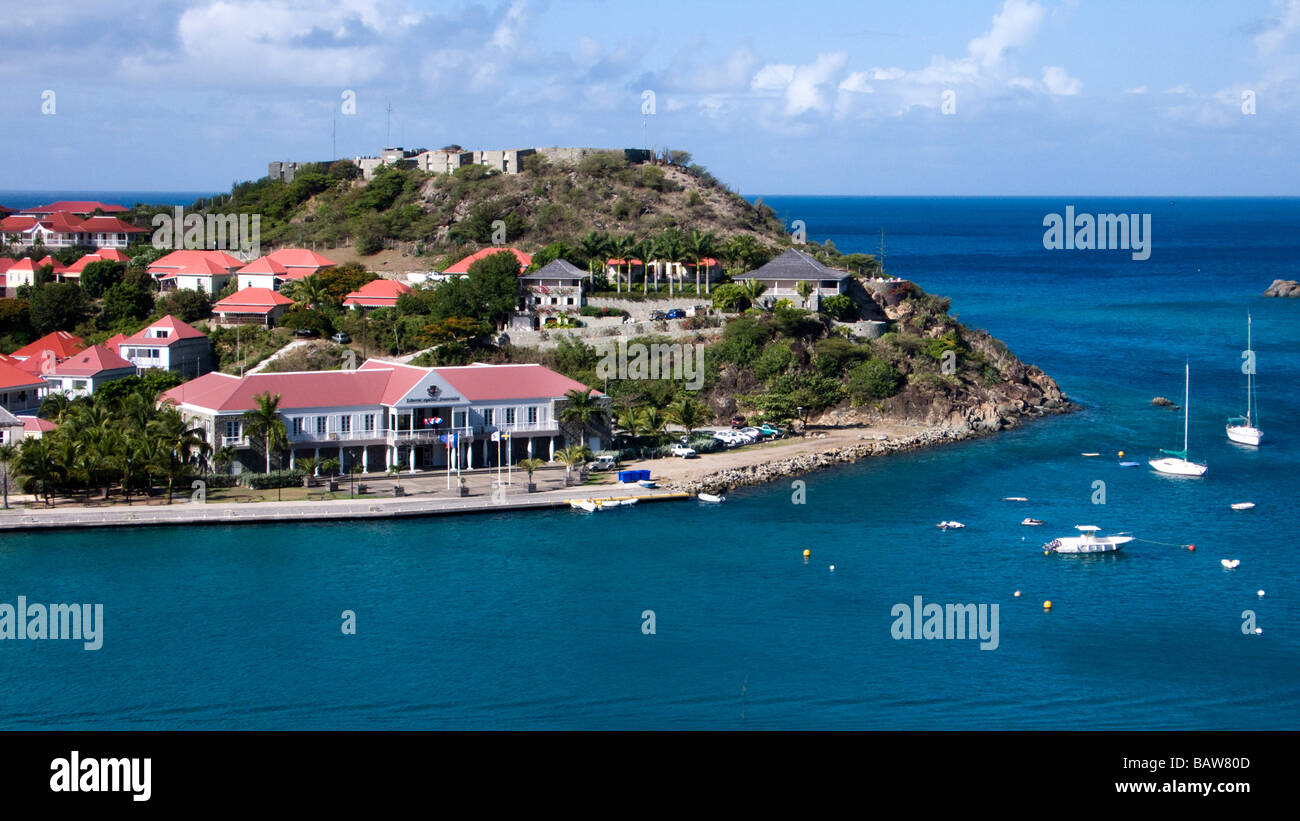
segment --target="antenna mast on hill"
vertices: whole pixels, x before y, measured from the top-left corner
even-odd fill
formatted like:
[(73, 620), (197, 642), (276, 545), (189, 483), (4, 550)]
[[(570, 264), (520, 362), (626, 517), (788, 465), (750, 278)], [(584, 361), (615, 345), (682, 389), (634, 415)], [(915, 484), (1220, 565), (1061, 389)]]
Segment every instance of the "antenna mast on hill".
[(386, 107), (387, 116), (386, 129), (386, 136), (385, 147), (391, 147), (391, 115), (393, 108), (390, 100)]
[(885, 233), (882, 227), (880, 241), (878, 248), (878, 259), (880, 267), (880, 272), (883, 277), (885, 270), (884, 266), (885, 258)]

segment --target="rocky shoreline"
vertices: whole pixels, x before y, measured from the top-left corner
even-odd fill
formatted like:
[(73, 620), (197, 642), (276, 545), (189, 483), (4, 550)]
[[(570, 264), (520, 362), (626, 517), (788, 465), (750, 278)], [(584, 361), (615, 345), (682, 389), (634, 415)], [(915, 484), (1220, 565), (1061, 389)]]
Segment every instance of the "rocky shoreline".
[[(914, 434), (898, 437), (869, 436), (865, 434), (859, 437), (862, 441), (853, 445), (833, 447), (817, 453), (802, 454), (785, 459), (728, 468), (692, 478), (672, 481), (665, 485), (666, 489), (696, 494), (703, 492), (716, 494), (733, 488), (757, 485), (806, 474), (837, 465), (850, 464), (869, 458), (910, 451), (987, 436), (996, 431), (968, 426), (936, 426), (925, 428)], [(1039, 415), (1069, 413), (1078, 407), (1066, 403), (1057, 407), (1042, 410)]]

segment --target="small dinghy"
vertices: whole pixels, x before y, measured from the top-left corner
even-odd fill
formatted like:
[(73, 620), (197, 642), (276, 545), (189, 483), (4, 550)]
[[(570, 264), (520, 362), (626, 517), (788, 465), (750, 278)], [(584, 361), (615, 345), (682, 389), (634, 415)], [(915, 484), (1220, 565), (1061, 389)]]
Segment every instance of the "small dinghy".
[(1098, 452), (1085, 452), (1080, 454), (1081, 456), (1091, 458), (1096, 457), (1100, 457), (1101, 454)]
[(1237, 568), (1240, 564), (1240, 559), (1222, 559), (1221, 563), (1224, 568), (1229, 570)]
[(1139, 462), (1129, 461), (1121, 461), (1118, 466), (1125, 467), (1133, 467), (1141, 465)]
[(961, 529), (965, 528), (965, 524), (955, 521), (943, 521), (935, 526), (943, 530), (952, 529)]
[(1021, 525), (1026, 526), (1040, 526), (1044, 524), (1044, 520), (1032, 518), (1025, 518), (1021, 523)]
[(1240, 502), (1231, 504), (1231, 509), (1236, 510), (1247, 510), (1255, 508), (1255, 503), (1251, 502)]
[(1028, 501), (1028, 497), (1022, 497), (1019, 496), (1015, 497), (1003, 497), (1001, 501), (1006, 501), (1023, 502)]
[(725, 501), (725, 496), (722, 496), (703, 492), (696, 495), (700, 501), (711, 503), (720, 503)]
[(641, 487), (653, 489), (658, 487), (658, 482), (651, 480), (643, 479), (636, 482)]

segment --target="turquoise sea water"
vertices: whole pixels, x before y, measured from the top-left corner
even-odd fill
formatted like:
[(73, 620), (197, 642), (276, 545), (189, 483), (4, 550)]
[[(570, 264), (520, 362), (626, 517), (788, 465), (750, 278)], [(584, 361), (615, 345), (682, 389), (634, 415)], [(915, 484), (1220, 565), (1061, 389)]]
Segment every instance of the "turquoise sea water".
[[(366, 524), (313, 524), (5, 536), (0, 543), (0, 601), (103, 602), (106, 622), (103, 650), (87, 652), (74, 642), (0, 641), (0, 727), (15, 728), (844, 728), (921, 729), (1288, 728), (1300, 725), (1297, 480), (1300, 302), (1259, 298), (1271, 279), (1300, 277), (1300, 200), (853, 199), (768, 197), (783, 218), (805, 220), (811, 239), (831, 238), (841, 250), (874, 251), (885, 228), (888, 269), (953, 300), (953, 311), (1051, 373), (1084, 410), (976, 441), (807, 475), (806, 505), (792, 504), (790, 483), (733, 491), (723, 506), (668, 502), (591, 516), (564, 511)], [(1119, 252), (1043, 250), (1041, 218), (1069, 204), (1080, 211), (1152, 213), (1154, 250), (1146, 263)], [(975, 641), (894, 641), (891, 608), (918, 595), (926, 602), (999, 604), (999, 647), (982, 652)], [(1160, 447), (1178, 447), (1182, 417), (1148, 406), (1156, 393), (1181, 400), (1183, 360), (1192, 370), (1191, 455), (1210, 464), (1201, 481), (1159, 476), (1144, 466)], [(1253, 311), (1264, 447), (1248, 450), (1225, 441), (1224, 419), (1245, 409), (1241, 362), (1247, 310)], [(1104, 557), (1043, 557), (1038, 544), (1090, 523), (1150, 539)], [(1263, 635), (1244, 636), (1242, 611), (1253, 610)], [(341, 635), (340, 614), (356, 611), (358, 635)], [(656, 634), (641, 632), (644, 610), (655, 611)], [(966, 522), (964, 531), (937, 531), (943, 518)], [(1106, 505), (1091, 504), (1098, 479), (1106, 484)], [(1048, 520), (1042, 529), (1018, 526), (1025, 515)], [(1256, 510), (1235, 514), (1234, 501), (1255, 501)], [(1120, 449), (1142, 467), (1118, 467)], [(1240, 558), (1240, 568), (1225, 572), (1220, 558)]]

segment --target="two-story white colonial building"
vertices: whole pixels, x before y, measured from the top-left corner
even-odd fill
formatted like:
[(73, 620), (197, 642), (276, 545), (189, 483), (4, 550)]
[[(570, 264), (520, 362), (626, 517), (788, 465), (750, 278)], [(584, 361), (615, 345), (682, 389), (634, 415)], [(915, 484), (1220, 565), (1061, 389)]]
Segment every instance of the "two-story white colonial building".
[[(240, 377), (214, 372), (169, 390), (161, 396), (203, 429), (214, 448), (235, 447), (239, 470), (264, 471), (265, 456), (247, 435), (244, 414), (257, 408), (259, 395), (279, 396), (278, 412), (288, 435), (287, 461), (276, 455), (272, 464), (293, 468), (298, 458), (339, 459), (341, 474), (359, 465), (366, 473), (396, 467), (405, 470), (436, 470), (450, 466), (470, 469), (515, 463), (527, 457), (550, 459), (577, 431), (566, 431), (558, 419), (568, 390), (590, 391), (585, 385), (537, 364), (486, 365), (428, 368), (370, 359), (354, 370), (250, 374)], [(585, 443), (598, 451), (603, 431), (588, 429)]]

